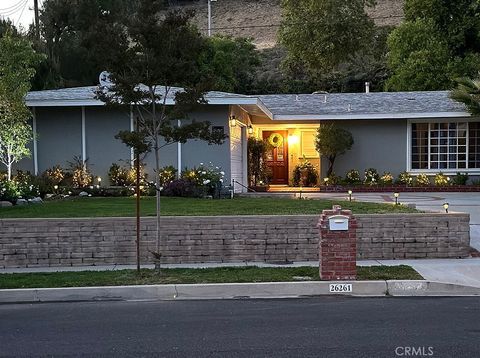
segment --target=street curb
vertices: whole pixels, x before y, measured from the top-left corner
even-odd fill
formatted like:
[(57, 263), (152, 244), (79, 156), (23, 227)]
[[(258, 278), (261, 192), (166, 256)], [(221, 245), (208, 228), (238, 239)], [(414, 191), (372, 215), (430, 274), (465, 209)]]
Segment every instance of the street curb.
[[(480, 296), (480, 288), (437, 282), (417, 280), (391, 280), (387, 281), (343, 281), (339, 282), (325, 281), (306, 282), (250, 283), (201, 284), (120, 286), (98, 287), (56, 288), (21, 289), (0, 289), (0, 304), (17, 303), (61, 302), (94, 301), (164, 300), (238, 299), (273, 298), (293, 298), (312, 297), (326, 295), (336, 295), (360, 297), (409, 296)], [(352, 284), (352, 292), (344, 292), (340, 293), (330, 292), (331, 283)]]

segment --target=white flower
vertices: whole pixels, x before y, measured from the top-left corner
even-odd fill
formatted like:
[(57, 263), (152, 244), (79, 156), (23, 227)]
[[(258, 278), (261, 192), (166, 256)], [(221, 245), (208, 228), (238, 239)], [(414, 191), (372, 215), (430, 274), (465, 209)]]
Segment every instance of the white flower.
[(205, 185), (210, 183), (210, 180), (207, 179), (203, 181), (204, 186)]
[(222, 183), (223, 183), (223, 179), (218, 180)]
[(225, 172), (223, 171), (220, 172), (221, 175), (225, 175)]
[(206, 174), (206, 171), (204, 171), (200, 172), (204, 175)]
[(215, 167), (218, 171), (219, 167), (218, 166)]
[(205, 163), (200, 163), (201, 166), (205, 165), (203, 164)]

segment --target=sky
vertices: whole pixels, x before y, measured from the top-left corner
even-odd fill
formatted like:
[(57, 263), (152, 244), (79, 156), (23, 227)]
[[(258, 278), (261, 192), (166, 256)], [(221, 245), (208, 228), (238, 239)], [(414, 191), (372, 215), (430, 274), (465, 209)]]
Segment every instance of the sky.
[[(34, 0), (0, 0), (0, 17), (9, 18), (16, 26), (21, 25), (24, 29), (28, 29), (29, 24), (34, 21), (34, 12), (33, 8)], [(41, 9), (42, 0), (38, 0)]]

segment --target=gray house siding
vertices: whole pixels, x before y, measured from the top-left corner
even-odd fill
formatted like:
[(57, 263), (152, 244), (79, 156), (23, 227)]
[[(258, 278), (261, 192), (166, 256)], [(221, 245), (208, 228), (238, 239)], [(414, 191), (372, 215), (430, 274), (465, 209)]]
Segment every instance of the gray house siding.
[[(344, 176), (349, 170), (354, 169), (359, 170), (362, 177), (365, 169), (370, 168), (374, 168), (381, 174), (385, 171), (391, 172), (395, 176), (406, 170), (407, 156), (407, 121), (396, 119), (394, 120), (373, 120), (369, 121), (357, 120), (336, 122), (339, 126), (348, 130), (352, 133), (354, 141), (352, 149), (344, 154), (337, 157), (334, 166), (334, 172), (338, 175)], [(328, 168), (328, 163), (324, 158), (322, 161), (322, 176), (324, 176)]]
[(130, 130), (130, 115), (129, 111), (116, 110), (99, 107), (85, 107), (86, 154), (87, 162), (92, 172), (106, 180), (106, 176), (112, 163), (122, 163), (129, 166), (131, 156), (129, 148), (119, 140), (114, 138), (117, 133), (122, 130)]
[[(225, 173), (225, 183), (230, 183), (231, 179), (230, 166), (230, 139), (228, 138), (222, 145), (212, 145), (200, 140), (192, 140), (182, 145), (182, 170), (186, 167), (190, 168), (194, 167), (198, 167), (201, 162), (207, 165), (211, 162), (213, 166), (219, 166)], [(194, 113), (190, 117), (199, 121), (209, 121), (212, 126), (223, 127), (225, 134), (229, 134), (228, 122), (229, 106), (210, 106), (203, 111)]]
[[(23, 158), (19, 162), (14, 164), (13, 167), (13, 173), (17, 170), (27, 171), (33, 174), (34, 172), (34, 153), (33, 149), (34, 149), (33, 141), (31, 141), (28, 145), (27, 143), (27, 148), (30, 150), (31, 156)], [(0, 165), (0, 171), (6, 170), (6, 166)], [(29, 124), (32, 128), (32, 120), (30, 120)]]
[(41, 108), (36, 108), (37, 128), (37, 135), (38, 161), (39, 173), (55, 165), (59, 165), (63, 167), (67, 167), (69, 161), (73, 160), (74, 156), (81, 156), (82, 152), (81, 120), (82, 116), (80, 108), (43, 107)]
[[(82, 157), (82, 107), (36, 107), (37, 133), (37, 153), (39, 174), (57, 164), (67, 169), (68, 162), (73, 160), (74, 156)], [(106, 184), (108, 171), (112, 163), (123, 163), (128, 165), (131, 157), (130, 151), (121, 141), (113, 138), (119, 131), (130, 129), (130, 111), (100, 107), (85, 107), (85, 150), (89, 167), (94, 175), (102, 177)], [(200, 140), (191, 140), (181, 146), (182, 160), (180, 169), (198, 167), (200, 163), (212, 164), (221, 168), (225, 173), (225, 183), (231, 182), (230, 168), (230, 143), (228, 138), (223, 145), (212, 145)], [(190, 114), (191, 118), (200, 121), (210, 121), (213, 126), (223, 127), (225, 133), (229, 134), (228, 123), (228, 105), (223, 106), (209, 106), (204, 110)], [(178, 145), (175, 143), (161, 148), (160, 155), (161, 166), (172, 165), (178, 169)], [(16, 165), (15, 169), (34, 171), (33, 143), (31, 142), (32, 158), (26, 158)], [(153, 181), (153, 170), (155, 166), (155, 158), (154, 153), (150, 153), (145, 156), (144, 160), (149, 178)]]

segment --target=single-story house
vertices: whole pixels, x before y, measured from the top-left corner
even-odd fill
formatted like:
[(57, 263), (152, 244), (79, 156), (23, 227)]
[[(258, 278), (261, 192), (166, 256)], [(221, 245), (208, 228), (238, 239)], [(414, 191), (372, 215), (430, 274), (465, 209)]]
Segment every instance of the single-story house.
[[(480, 122), (478, 118), (472, 118), (463, 105), (449, 99), (447, 91), (421, 92), (273, 95), (248, 96), (221, 92), (209, 92), (206, 97), (208, 103), (203, 110), (191, 114), (192, 118), (209, 121), (229, 136), (224, 145), (209, 145), (201, 141), (191, 141), (185, 144), (173, 144), (162, 149), (161, 164), (174, 166), (181, 169), (211, 162), (225, 171), (226, 180), (247, 185), (247, 137), (252, 136), (266, 139), (276, 133), (283, 143), (268, 154), (268, 164), (273, 170), (272, 184), (286, 185), (291, 182), (295, 165), (305, 158), (317, 166), (322, 177), (328, 167), (315, 150), (314, 139), (317, 128), (327, 121), (334, 121), (351, 132), (355, 142), (352, 149), (337, 159), (334, 172), (342, 176), (351, 169), (362, 170), (373, 167), (380, 173), (388, 171), (395, 175), (405, 171), (412, 173), (455, 173), (459, 171), (475, 175), (480, 174)], [(129, 163), (132, 153), (126, 146), (114, 137), (120, 130), (133, 129), (134, 111), (128, 107), (123, 110), (107, 107), (95, 97), (96, 86), (30, 92), (25, 100), (33, 114), (32, 126), (35, 134), (31, 145), (32, 157), (21, 161), (17, 167), (38, 174), (55, 165), (66, 166), (76, 155), (87, 161), (94, 174), (105, 178), (111, 164), (123, 160)], [(153, 169), (153, 154), (146, 158), (147, 168)], [(246, 190), (238, 185), (236, 191)]]

